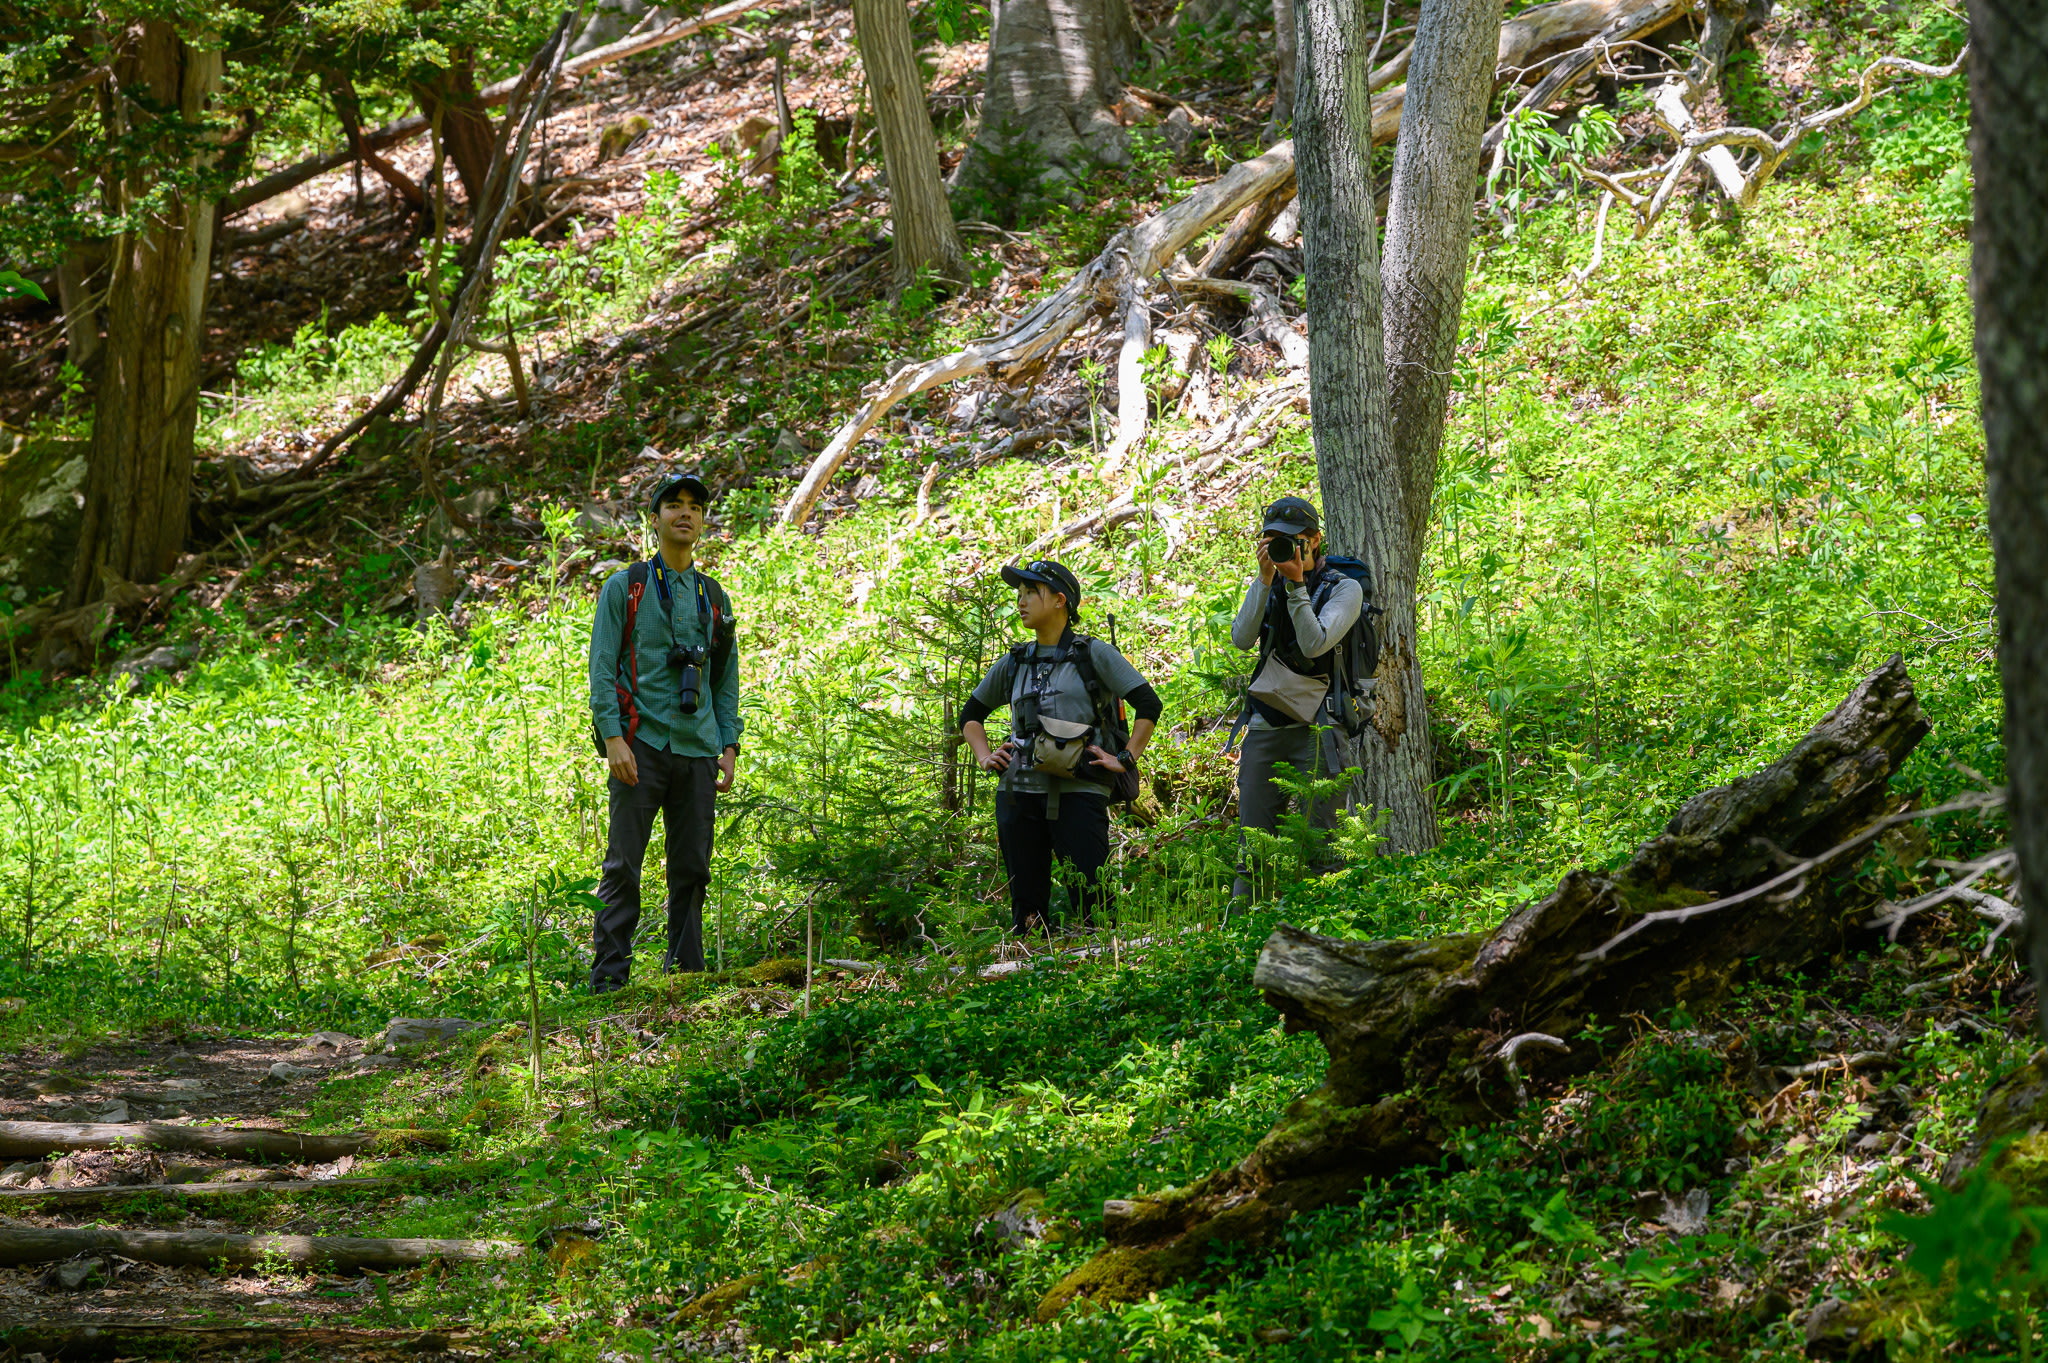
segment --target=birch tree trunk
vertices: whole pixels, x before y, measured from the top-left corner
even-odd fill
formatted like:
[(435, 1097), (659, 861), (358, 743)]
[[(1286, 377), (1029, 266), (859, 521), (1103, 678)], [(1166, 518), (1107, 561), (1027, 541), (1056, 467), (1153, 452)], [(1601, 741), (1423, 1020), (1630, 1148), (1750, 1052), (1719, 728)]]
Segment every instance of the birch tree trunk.
[(1359, 741), (1366, 796), (1390, 813), (1389, 837), (1397, 851), (1422, 851), (1441, 841), (1429, 787), (1435, 776), (1427, 706), (1418, 658), (1415, 596), (1427, 534), (1461, 314), (1482, 133), (1493, 85), (1502, 0), (1431, 0), (1423, 6), (1410, 56), (1387, 218), (1382, 294), (1389, 440), (1364, 486), (1370, 500), (1395, 504), (1370, 510), (1368, 521), (1394, 530), (1366, 546), (1374, 569), (1381, 644), (1374, 728)]
[(1140, 42), (1127, 0), (1005, 0), (996, 12), (991, 36), (980, 128), (957, 177), (961, 186), (1000, 190), (1017, 188), (992, 183), (992, 159), (1022, 143), (1031, 144), (1048, 164), (1044, 175), (1047, 189), (1065, 186), (1097, 164), (1124, 165), (1130, 161), (1123, 129), (1113, 109), (1122, 96), (1121, 72), (1136, 56)]
[(2035, 919), (2048, 908), (2048, 169), (2039, 150), (2048, 140), (2048, 6), (2037, 0), (1971, 0), (1969, 69), (1976, 204), (1972, 281), (1986, 446), (1986, 491), (1995, 564), (2012, 835), (2019, 862), (2022, 902), (2031, 925), (2029, 949), (2037, 987), (2048, 989), (2048, 934)]
[[(76, 606), (101, 596), (108, 573), (139, 584), (153, 582), (169, 571), (181, 550), (187, 527), (203, 320), (215, 217), (213, 203), (187, 190), (172, 193), (113, 243), (101, 375), (95, 403), (84, 513), (67, 603)], [(129, 103), (172, 112), (188, 127), (198, 125), (219, 89), (224, 64), (220, 53), (195, 50), (166, 20), (148, 20), (135, 43), (115, 61), (115, 80)], [(138, 203), (153, 188), (138, 174), (109, 189), (123, 207)]]
[(853, 8), (859, 46), (873, 102), (890, 192), (895, 287), (900, 291), (925, 269), (954, 284), (964, 285), (968, 278), (963, 250), (940, 177), (936, 141), (926, 107), (924, 85), (917, 63), (905, 0), (854, 0)]

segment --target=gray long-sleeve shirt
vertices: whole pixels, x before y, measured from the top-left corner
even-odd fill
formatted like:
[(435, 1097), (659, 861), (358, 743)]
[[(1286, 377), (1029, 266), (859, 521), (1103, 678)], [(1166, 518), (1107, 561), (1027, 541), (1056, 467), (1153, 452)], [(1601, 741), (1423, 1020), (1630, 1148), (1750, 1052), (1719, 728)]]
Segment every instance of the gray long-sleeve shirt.
[[(1313, 607), (1308, 588), (1276, 573), (1273, 585), (1284, 588), (1286, 605), (1302, 655), (1313, 659), (1333, 650), (1357, 621), (1363, 606), (1363, 590), (1359, 582), (1347, 576), (1338, 576), (1319, 612)], [(1248, 579), (1245, 597), (1231, 626), (1231, 640), (1238, 649), (1249, 651), (1257, 649), (1268, 608), (1271, 589), (1255, 574)], [(1254, 713), (1250, 726), (1254, 728), (1271, 727), (1263, 716)]]

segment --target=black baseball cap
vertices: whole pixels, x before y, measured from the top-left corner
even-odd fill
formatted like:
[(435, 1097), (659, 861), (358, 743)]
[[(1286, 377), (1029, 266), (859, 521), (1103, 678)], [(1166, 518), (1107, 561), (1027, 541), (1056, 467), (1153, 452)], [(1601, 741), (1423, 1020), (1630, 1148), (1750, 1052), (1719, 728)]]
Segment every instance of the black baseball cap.
[(656, 484), (650, 498), (650, 513), (658, 515), (662, 504), (679, 491), (689, 491), (699, 504), (708, 509), (712, 499), (707, 485), (692, 474), (684, 473), (667, 478)]
[(1027, 583), (1041, 584), (1065, 596), (1070, 615), (1078, 613), (1081, 597), (1078, 581), (1073, 572), (1060, 563), (1050, 560), (1036, 560), (1024, 566), (1006, 566), (1000, 571), (1004, 581), (1014, 588)]
[(1280, 498), (1267, 507), (1263, 515), (1262, 529), (1267, 532), (1289, 535), (1320, 532), (1319, 514), (1313, 504), (1303, 497), (1289, 495)]

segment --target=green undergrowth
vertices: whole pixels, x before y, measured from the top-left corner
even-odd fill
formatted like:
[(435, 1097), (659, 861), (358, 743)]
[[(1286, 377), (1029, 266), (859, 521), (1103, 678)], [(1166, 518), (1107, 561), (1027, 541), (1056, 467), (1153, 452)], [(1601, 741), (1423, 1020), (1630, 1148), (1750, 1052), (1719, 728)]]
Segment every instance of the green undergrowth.
[[(1826, 1296), (1878, 1301), (1909, 1239), (1888, 1217), (1929, 1209), (1923, 1178), (1964, 1143), (1985, 1084), (2025, 1058), (2016, 966), (1966, 914), (1929, 913), (1895, 945), (1867, 934), (1810, 977), (1758, 981), (1713, 1015), (1594, 1019), (1523, 1109), (1461, 1137), (1441, 1168), (1407, 1172), (1142, 1302), (1037, 1320), (1044, 1292), (1103, 1247), (1103, 1201), (1187, 1183), (1242, 1156), (1322, 1071), (1320, 1047), (1284, 1033), (1251, 984), (1259, 945), (1279, 921), (1361, 938), (1485, 930), (1576, 867), (1613, 866), (1693, 794), (1771, 761), (1892, 652), (1903, 653), (1933, 728), (1895, 784), (1929, 802), (2004, 776), (1954, 131), (1959, 94), (1937, 90), (1863, 127), (1861, 150), (1810, 154), (1743, 219), (1669, 216), (1645, 242), (1617, 242), (1583, 294), (1557, 294), (1585, 253), (1586, 202), (1519, 202), (1520, 234), (1479, 243), (1426, 565), (1420, 646), (1436, 731), (1442, 847), (1411, 859), (1378, 856), (1365, 823), (1346, 828), (1347, 870), (1310, 880), (1288, 836), (1271, 845), (1258, 907), (1228, 914), (1230, 764), (1222, 745), (1249, 659), (1227, 646), (1258, 507), (1315, 482), (1306, 422), (1296, 415), (1213, 486), (1169, 477), (1187, 426), (1171, 413), (1110, 482), (1086, 445), (948, 473), (931, 522), (912, 524), (946, 392), (908, 402), (862, 451), (860, 508), (809, 535), (766, 528), (787, 486), (761, 462), (775, 429), (817, 431), (843, 397), (829, 369), (784, 386), (721, 378), (691, 394), (715, 432), (689, 438), (706, 467), (759, 475), (721, 504), (707, 558), (738, 603), (747, 728), (739, 789), (723, 802), (705, 936), (715, 972), (580, 995), (605, 796), (582, 699), (594, 569), (644, 547), (629, 533), (576, 527), (573, 509), (601, 488), (634, 490), (639, 443), (682, 428), (675, 389), (628, 384), (605, 421), (541, 439), (513, 508), (543, 530), (456, 627), (397, 625), (369, 609), (430, 533), (427, 499), (387, 507), (399, 548), (339, 528), (333, 572), (297, 586), (288, 617), (180, 618), (197, 661), (149, 684), (17, 682), (0, 695), (0, 997), (0, 1040), (70, 1049), (133, 1031), (371, 1031), (396, 1013), (494, 1020), (411, 1068), (326, 1085), (314, 1123), (451, 1130), (461, 1157), (506, 1173), (379, 1202), (368, 1233), (555, 1237), (524, 1262), (397, 1282), (365, 1321), (422, 1324), (459, 1311), (525, 1356), (585, 1359), (733, 1341), (769, 1357), (1055, 1359), (1793, 1359)], [(1116, 822), (1117, 921), (1022, 970), (988, 977), (1005, 921), (986, 785), (947, 741), (949, 717), (1015, 628), (995, 566), (1084, 508), (1135, 486), (1141, 515), (1071, 550), (1091, 631), (1116, 634), (1167, 702), (1140, 809)], [(603, 298), (563, 294), (575, 261), (514, 252), (512, 297), (595, 334), (653, 297), (678, 230), (656, 212), (606, 250)], [(1918, 893), (2001, 831), (1953, 818), (1885, 842), (1846, 889), (1859, 905)], [(972, 303), (907, 319), (805, 317), (788, 343), (908, 354), (976, 329)], [(2014, 1311), (1959, 1322), (1930, 1307), (1900, 1357), (2015, 1355)], [(734, 188), (744, 239), (689, 269), (804, 268)], [(1112, 225), (1048, 207), (1037, 231), (1066, 250)], [(1217, 344), (1226, 397), (1248, 398), (1265, 376)], [(1885, 1064), (1792, 1074), (1815, 1061), (1883, 1048)], [(801, 969), (804, 956), (881, 963), (880, 973)], [(362, 357), (346, 345), (321, 352), (338, 383)]]

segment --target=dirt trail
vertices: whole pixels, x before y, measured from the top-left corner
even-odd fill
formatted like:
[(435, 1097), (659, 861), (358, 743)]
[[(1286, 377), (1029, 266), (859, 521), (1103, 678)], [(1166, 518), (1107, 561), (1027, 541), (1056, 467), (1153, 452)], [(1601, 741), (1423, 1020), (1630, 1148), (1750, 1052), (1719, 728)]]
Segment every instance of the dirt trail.
[[(441, 1335), (423, 1337), (422, 1322), (390, 1314), (383, 1302), (419, 1269), (383, 1280), (286, 1268), (225, 1273), (143, 1264), (103, 1253), (54, 1264), (0, 1268), (0, 1360), (203, 1352), (209, 1357), (404, 1358), (487, 1358), (491, 1351), (449, 1335), (450, 1321), (432, 1322)], [(302, 1126), (321, 1083), (364, 1069), (362, 1040), (321, 1032), (310, 1038), (107, 1042), (68, 1059), (51, 1049), (31, 1047), (0, 1059), (0, 1121), (143, 1121), (288, 1129)], [(422, 1193), (402, 1185), (338, 1197), (324, 1190), (226, 1198), (139, 1197), (75, 1208), (33, 1203), (0, 1206), (0, 1225), (31, 1227), (114, 1225), (132, 1229), (252, 1231), (329, 1235), (362, 1234), (367, 1223)], [(26, 1188), (332, 1179), (351, 1175), (353, 1156), (318, 1164), (271, 1164), (148, 1151), (91, 1151), (43, 1161), (0, 1161), (0, 1187)]]

